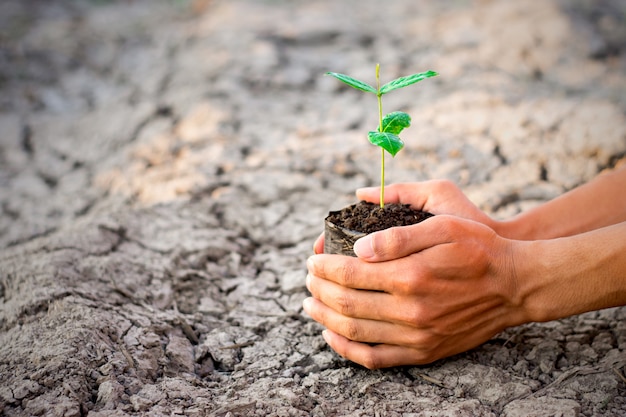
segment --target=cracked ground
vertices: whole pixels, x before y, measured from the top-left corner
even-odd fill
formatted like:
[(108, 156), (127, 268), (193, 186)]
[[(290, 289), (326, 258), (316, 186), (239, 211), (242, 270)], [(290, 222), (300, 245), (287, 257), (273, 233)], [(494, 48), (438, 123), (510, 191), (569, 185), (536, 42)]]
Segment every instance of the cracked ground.
[(0, 414), (8, 416), (268, 416), (626, 416), (626, 308), (603, 310), (552, 322), (513, 327), (472, 351), (425, 366), (369, 371), (340, 358), (323, 343), (321, 327), (302, 313), (306, 262), (327, 212), (353, 202), (355, 188), (378, 184), (377, 150), (367, 143), (366, 132), (377, 125), (376, 102), (322, 74), (333, 70), (372, 82), (376, 63), (380, 63), (383, 81), (433, 68), (441, 76), (385, 97), (385, 107), (411, 113), (414, 125), (405, 133), (406, 148), (387, 165), (387, 182), (448, 178), (458, 184), (477, 205), (495, 218), (505, 218), (546, 201), (621, 163), (626, 153), (626, 13), (623, 1), (423, 1), (325, 0), (37, 1), (5, 0), (0, 5)]

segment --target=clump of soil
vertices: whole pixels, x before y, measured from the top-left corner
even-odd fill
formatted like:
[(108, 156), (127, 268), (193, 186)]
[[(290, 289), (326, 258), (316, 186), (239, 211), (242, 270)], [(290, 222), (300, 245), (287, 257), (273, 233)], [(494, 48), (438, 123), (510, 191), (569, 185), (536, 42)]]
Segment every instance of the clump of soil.
[(326, 219), (339, 227), (343, 227), (351, 230), (368, 234), (374, 232), (397, 226), (405, 226), (415, 224), (433, 216), (433, 214), (426, 212), (410, 208), (410, 204), (404, 204), (388, 203), (382, 208), (377, 204), (369, 202), (361, 201), (359, 203), (345, 207), (338, 211), (330, 212)]

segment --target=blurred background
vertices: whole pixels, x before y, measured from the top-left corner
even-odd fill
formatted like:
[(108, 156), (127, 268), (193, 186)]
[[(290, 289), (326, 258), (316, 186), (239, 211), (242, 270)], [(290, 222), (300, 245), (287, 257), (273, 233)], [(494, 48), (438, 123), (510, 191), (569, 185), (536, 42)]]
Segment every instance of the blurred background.
[(613, 309), (549, 323), (521, 326), (468, 353), (428, 367), (370, 372), (339, 359), (321, 340), (321, 327), (304, 315), (300, 306), (306, 295), (304, 266), (327, 212), (355, 201), (355, 188), (379, 185), (379, 150), (368, 142), (367, 133), (379, 124), (375, 97), (356, 91), (323, 74), (332, 70), (374, 84), (376, 63), (381, 65), (381, 81), (432, 69), (441, 75), (383, 96), (384, 112), (400, 110), (410, 113), (414, 123), (401, 134), (406, 147), (386, 164), (387, 183), (442, 178), (453, 180), (488, 214), (502, 219), (546, 201), (621, 163), (626, 154), (626, 3), (622, 0), (386, 0), (1, 0), (0, 5), (0, 381), (0, 411), (12, 415), (181, 415), (249, 415), (255, 407), (259, 415), (433, 415), (491, 416), (502, 411), (504, 415), (619, 415), (624, 408), (624, 309)]
[[(355, 187), (377, 184), (377, 156), (363, 135), (378, 125), (375, 98), (345, 88), (322, 74), (326, 71), (343, 72), (373, 84), (375, 63), (381, 63), (381, 81), (433, 68), (442, 76), (384, 97), (384, 111), (405, 110), (413, 116), (413, 127), (404, 133), (406, 148), (388, 166), (390, 182), (447, 177), (461, 184), (486, 210), (497, 211), (512, 204), (502, 215), (519, 210), (518, 200), (543, 200), (585, 181), (623, 156), (625, 149), (626, 6), (619, 0), (536, 1), (517, 3), (502, 1), (343, 1), (230, 1), (208, 0), (149, 1), (7, 0), (0, 5), (0, 166), (1, 204), (0, 241), (4, 246), (48, 231), (87, 212), (111, 195), (146, 204), (189, 196), (199, 189), (222, 189), (239, 181), (258, 194), (275, 193), (276, 182), (300, 182), (320, 198), (319, 207), (342, 205)], [(256, 182), (259, 170), (269, 177)]]
[[(389, 182), (449, 178), (461, 184), (481, 207), (504, 216), (517, 212), (526, 201), (545, 200), (588, 179), (623, 156), (626, 148), (625, 130), (626, 6), (619, 0), (534, 1), (525, 3), (500, 1), (351, 1), (205, 0), (151, 1), (5, 0), (0, 6), (0, 167), (1, 202), (0, 241), (4, 246), (46, 232), (91, 210), (112, 194), (129, 202), (153, 203), (189, 196), (197, 189), (224, 189), (239, 181), (260, 195), (275, 192), (276, 182), (300, 182), (292, 176), (302, 175), (302, 186), (318, 195), (316, 216), (351, 199), (353, 188), (377, 184), (378, 157), (363, 135), (378, 125), (375, 98), (345, 88), (323, 73), (336, 70), (373, 84), (375, 63), (380, 63), (382, 81), (432, 68), (442, 75), (384, 97), (385, 111), (404, 110), (413, 116), (413, 127), (404, 134), (406, 147), (388, 166)], [(270, 177), (254, 182), (260, 170)]]

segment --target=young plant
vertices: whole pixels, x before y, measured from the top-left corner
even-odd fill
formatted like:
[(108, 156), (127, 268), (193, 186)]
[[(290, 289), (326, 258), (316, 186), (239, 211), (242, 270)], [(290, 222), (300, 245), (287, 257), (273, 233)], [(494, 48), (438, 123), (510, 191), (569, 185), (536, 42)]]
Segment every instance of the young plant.
[(378, 103), (379, 124), (377, 130), (368, 132), (368, 138), (371, 143), (381, 148), (381, 176), (380, 199), (380, 207), (384, 208), (385, 164), (385, 151), (389, 152), (393, 157), (405, 146), (399, 136), (402, 130), (410, 126), (411, 122), (410, 116), (406, 113), (398, 111), (387, 114), (383, 117), (382, 102), (382, 96), (388, 92), (414, 84), (424, 79), (438, 75), (436, 71), (428, 71), (398, 78), (381, 86), (380, 83), (380, 65), (376, 64), (376, 88), (366, 83), (346, 75), (332, 72), (325, 73), (334, 77), (346, 84), (354, 88), (362, 91), (376, 94)]

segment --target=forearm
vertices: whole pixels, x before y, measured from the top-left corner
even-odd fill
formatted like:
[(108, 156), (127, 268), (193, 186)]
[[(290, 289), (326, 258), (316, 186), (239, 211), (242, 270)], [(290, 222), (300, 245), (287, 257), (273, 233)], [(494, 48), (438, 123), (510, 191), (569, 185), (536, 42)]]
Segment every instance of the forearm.
[(516, 262), (520, 301), (529, 321), (548, 321), (586, 312), (617, 306), (626, 305), (626, 221), (618, 224), (570, 237), (548, 240), (528, 242), (520, 242), (522, 256)]
[(495, 230), (503, 237), (520, 240), (528, 240), (549, 239), (575, 235), (610, 225), (626, 221), (626, 166), (620, 169), (602, 174), (588, 183), (570, 191), (557, 198), (517, 216), (510, 220), (496, 223)]

